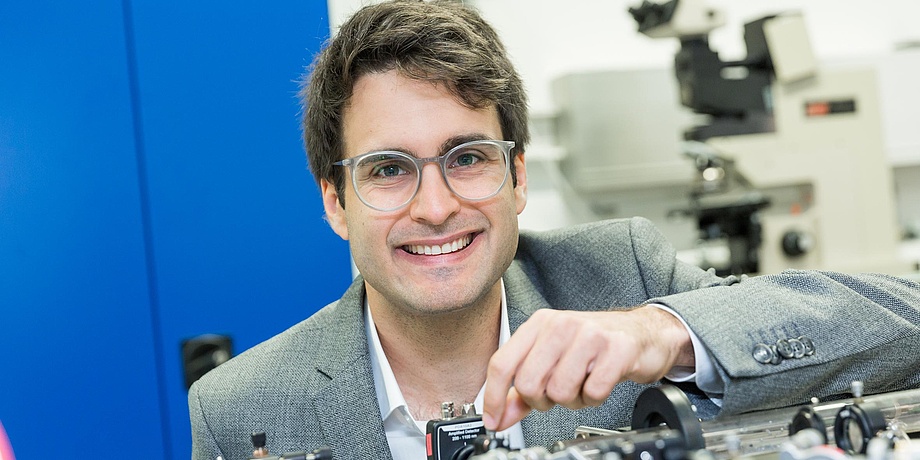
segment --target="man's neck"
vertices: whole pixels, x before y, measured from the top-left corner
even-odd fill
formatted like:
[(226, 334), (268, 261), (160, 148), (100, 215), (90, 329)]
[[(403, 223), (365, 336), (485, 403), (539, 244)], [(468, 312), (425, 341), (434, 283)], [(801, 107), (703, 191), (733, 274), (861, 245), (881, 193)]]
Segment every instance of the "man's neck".
[(495, 287), (477, 304), (458, 311), (430, 314), (410, 315), (403, 309), (389, 308), (383, 299), (373, 295), (370, 290), (368, 300), (381, 344), (411, 413), (417, 421), (438, 418), (441, 401), (451, 401), (460, 404), (474, 401), (485, 380), (488, 361), (498, 347), (501, 324), (501, 286), (498, 282)]

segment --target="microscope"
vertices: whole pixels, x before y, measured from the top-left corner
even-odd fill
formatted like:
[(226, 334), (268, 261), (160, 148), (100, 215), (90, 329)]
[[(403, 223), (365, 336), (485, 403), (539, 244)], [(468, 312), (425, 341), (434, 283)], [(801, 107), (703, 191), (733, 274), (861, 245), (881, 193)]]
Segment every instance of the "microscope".
[(875, 73), (872, 69), (819, 66), (812, 52), (802, 14), (792, 13), (772, 15), (744, 24), (744, 37), (747, 55), (743, 60), (723, 61), (709, 45), (708, 34), (725, 23), (724, 14), (699, 0), (673, 0), (661, 4), (647, 1), (629, 10), (638, 25), (639, 32), (653, 38), (678, 38), (681, 46), (673, 61), (680, 103), (706, 120), (684, 130), (685, 154), (694, 161), (697, 173), (688, 209), (680, 211), (697, 218), (701, 239), (727, 239), (731, 262), (717, 271), (727, 273), (772, 273), (786, 268), (823, 269), (847, 272), (868, 271), (901, 274), (909, 270), (907, 264), (897, 260), (898, 233), (891, 171), (885, 156)]

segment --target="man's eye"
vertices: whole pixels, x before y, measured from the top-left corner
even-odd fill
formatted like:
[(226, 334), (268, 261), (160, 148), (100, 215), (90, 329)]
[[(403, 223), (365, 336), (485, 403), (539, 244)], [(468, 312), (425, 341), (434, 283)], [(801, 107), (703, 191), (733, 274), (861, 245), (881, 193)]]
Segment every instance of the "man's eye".
[(456, 156), (453, 166), (470, 166), (482, 160), (481, 156), (476, 154), (476, 152), (465, 152)]
[(402, 174), (406, 174), (406, 170), (402, 166), (398, 164), (387, 164), (383, 165), (375, 166), (372, 176), (392, 177), (397, 176)]

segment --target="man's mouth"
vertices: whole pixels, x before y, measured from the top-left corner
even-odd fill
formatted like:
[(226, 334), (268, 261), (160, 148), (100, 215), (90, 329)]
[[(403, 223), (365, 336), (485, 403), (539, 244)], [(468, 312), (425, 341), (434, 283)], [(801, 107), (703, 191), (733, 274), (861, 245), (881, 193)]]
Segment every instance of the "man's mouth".
[(406, 245), (401, 248), (408, 253), (419, 255), (441, 255), (456, 252), (463, 249), (469, 245), (473, 238), (473, 234), (468, 234), (454, 241), (440, 245), (435, 245), (431, 246), (425, 245)]

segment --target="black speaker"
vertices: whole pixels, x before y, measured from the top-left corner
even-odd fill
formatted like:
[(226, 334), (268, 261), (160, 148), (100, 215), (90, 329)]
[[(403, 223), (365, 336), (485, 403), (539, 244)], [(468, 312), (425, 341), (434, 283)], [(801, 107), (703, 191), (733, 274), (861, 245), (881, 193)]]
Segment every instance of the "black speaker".
[(227, 361), (232, 357), (232, 337), (225, 335), (206, 334), (181, 341), (181, 351), (186, 390), (190, 388), (192, 384), (210, 370)]

